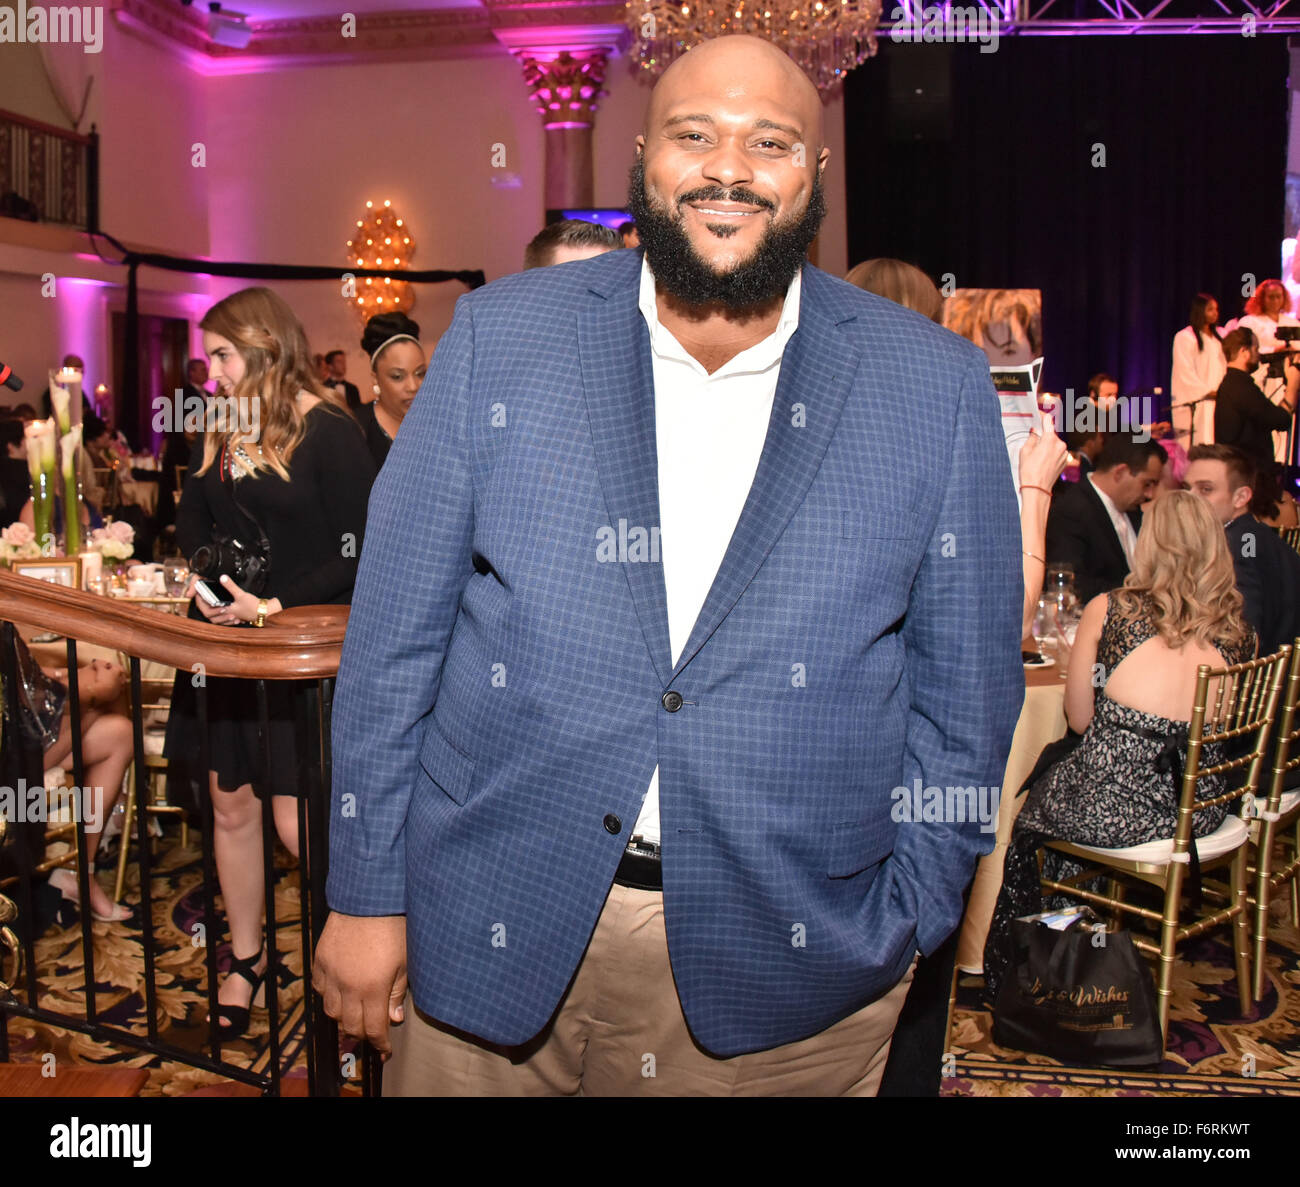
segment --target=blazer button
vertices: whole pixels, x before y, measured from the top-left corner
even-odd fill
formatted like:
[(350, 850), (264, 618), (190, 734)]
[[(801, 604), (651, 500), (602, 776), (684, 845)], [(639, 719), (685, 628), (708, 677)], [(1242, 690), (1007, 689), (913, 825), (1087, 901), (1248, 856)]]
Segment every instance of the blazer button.
[(612, 835), (618, 835), (621, 831), (622, 827), (622, 823), (620, 818), (613, 814), (609, 814), (604, 817), (603, 824), (606, 831)]
[(682, 707), (683, 699), (680, 693), (675, 690), (669, 690), (662, 695), (661, 702), (665, 710), (672, 713), (676, 712)]

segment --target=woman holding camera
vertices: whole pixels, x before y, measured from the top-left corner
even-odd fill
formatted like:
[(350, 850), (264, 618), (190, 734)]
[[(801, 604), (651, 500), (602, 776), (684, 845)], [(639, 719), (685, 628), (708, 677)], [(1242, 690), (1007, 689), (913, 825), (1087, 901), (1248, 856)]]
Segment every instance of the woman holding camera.
[[(226, 627), (260, 627), (285, 607), (350, 602), (374, 469), (362, 432), (339, 395), (318, 380), (303, 329), (285, 302), (268, 288), (251, 288), (232, 294), (212, 308), (200, 323), (217, 393), (202, 441), (196, 444), (176, 520), (177, 540), (195, 572), (187, 592), (193, 596), (190, 615)], [(267, 960), (262, 925), (264, 899), (261, 797), (271, 794), (277, 833), (288, 850), (298, 855), (295, 707), (301, 682), (267, 681), (270, 770), (258, 737), (258, 698), (253, 680), (207, 679), (211, 770), (204, 777), (213, 803), (215, 861), (231, 932), (232, 961), (218, 992), (218, 1020), (222, 1033), (233, 1037), (247, 1030), (250, 1008), (263, 989)], [(195, 705), (190, 672), (180, 672), (176, 683), (167, 753), (197, 761), (199, 740), (194, 716), (184, 710)]]

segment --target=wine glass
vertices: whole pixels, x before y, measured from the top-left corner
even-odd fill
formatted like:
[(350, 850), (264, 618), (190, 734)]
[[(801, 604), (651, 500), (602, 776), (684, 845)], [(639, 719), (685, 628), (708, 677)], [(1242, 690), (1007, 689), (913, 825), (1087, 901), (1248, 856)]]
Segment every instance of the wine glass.
[(164, 568), (167, 596), (172, 597), (181, 597), (188, 582), (189, 574), (188, 566), (182, 562), (168, 562)]

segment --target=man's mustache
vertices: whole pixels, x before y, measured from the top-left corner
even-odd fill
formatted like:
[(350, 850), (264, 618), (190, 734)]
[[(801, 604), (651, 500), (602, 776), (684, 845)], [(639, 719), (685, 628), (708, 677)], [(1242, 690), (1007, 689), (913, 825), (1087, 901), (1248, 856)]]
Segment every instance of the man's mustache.
[(766, 209), (774, 209), (773, 203), (747, 191), (741, 190), (728, 191), (715, 189), (691, 191), (677, 200), (678, 207), (697, 201), (711, 201), (740, 203)]

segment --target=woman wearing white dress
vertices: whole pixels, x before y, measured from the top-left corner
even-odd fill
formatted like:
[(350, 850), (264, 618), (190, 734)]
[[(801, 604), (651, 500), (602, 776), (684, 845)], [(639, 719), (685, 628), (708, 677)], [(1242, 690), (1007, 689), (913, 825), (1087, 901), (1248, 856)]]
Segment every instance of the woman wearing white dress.
[[(1246, 304), (1245, 314), (1239, 321), (1239, 326), (1251, 329), (1259, 340), (1259, 350), (1262, 355), (1297, 349), (1298, 343), (1281, 341), (1277, 336), (1277, 329), (1282, 326), (1295, 327), (1300, 326), (1300, 320), (1291, 314), (1291, 297), (1281, 280), (1272, 278), (1262, 281)], [(1285, 388), (1285, 381), (1280, 378), (1270, 380), (1268, 376), (1269, 368), (1267, 362), (1253, 373), (1254, 381), (1274, 403)], [(1276, 461), (1284, 461), (1286, 433), (1274, 433)]]
[(1193, 413), (1195, 417), (1194, 444), (1213, 444), (1214, 397), (1226, 371), (1226, 365), (1216, 324), (1219, 316), (1218, 302), (1211, 294), (1199, 293), (1192, 302), (1189, 324), (1176, 334), (1173, 341), (1171, 391), (1172, 415), (1175, 441), (1185, 449), (1192, 444)]

